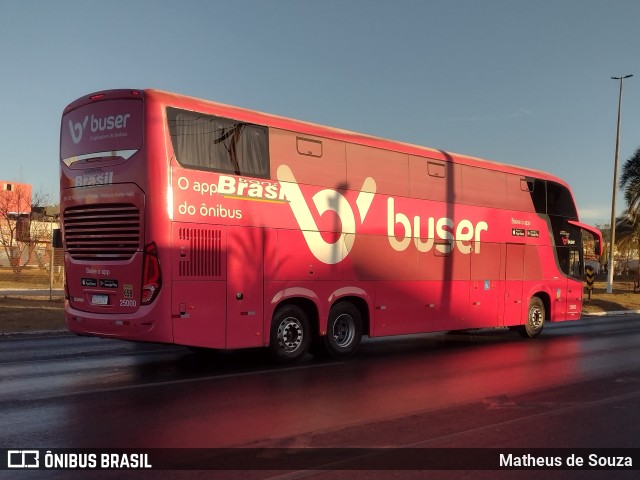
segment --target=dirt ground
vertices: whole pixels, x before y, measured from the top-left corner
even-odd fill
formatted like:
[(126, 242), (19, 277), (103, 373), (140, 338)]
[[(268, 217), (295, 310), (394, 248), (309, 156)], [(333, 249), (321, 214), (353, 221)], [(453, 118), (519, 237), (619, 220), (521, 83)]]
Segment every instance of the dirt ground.
[(46, 300), (40, 299), (18, 298), (12, 298), (0, 297), (0, 334), (4, 334), (10, 332), (21, 332), (25, 331), (54, 330), (66, 329), (64, 314), (64, 303), (62, 299)]
[(635, 310), (640, 310), (640, 289), (637, 294), (634, 291), (634, 285), (633, 281), (628, 280), (618, 280), (613, 282), (613, 293), (609, 294), (606, 293), (606, 281), (596, 282), (591, 297), (589, 301), (587, 289), (585, 288), (583, 307), (582, 311), (584, 314), (612, 311)]
[[(64, 303), (62, 299), (49, 300), (28, 298), (9, 298), (0, 296), (0, 335), (15, 332), (25, 332), (59, 330), (66, 330), (64, 315)], [(585, 289), (583, 312), (588, 314), (611, 311), (630, 310), (640, 310), (640, 293), (634, 293), (633, 281), (616, 281), (614, 285), (614, 291), (611, 295), (606, 293), (606, 286), (604, 282), (596, 282), (590, 301)]]

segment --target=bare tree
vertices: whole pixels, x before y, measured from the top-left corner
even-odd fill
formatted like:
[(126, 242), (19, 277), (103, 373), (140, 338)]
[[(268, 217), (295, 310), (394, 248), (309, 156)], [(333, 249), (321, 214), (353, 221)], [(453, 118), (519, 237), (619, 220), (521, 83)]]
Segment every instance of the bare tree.
[(31, 254), (38, 244), (43, 242), (43, 232), (31, 228), (31, 221), (33, 212), (36, 208), (43, 207), (50, 196), (41, 190), (32, 196), (30, 185), (6, 183), (0, 191), (0, 243), (15, 273), (20, 273), (21, 269), (29, 260)]

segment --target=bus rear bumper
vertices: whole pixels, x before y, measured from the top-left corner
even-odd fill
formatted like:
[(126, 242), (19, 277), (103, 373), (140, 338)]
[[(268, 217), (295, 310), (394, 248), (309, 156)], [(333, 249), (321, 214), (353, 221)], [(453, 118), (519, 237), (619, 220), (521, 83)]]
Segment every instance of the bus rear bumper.
[(173, 337), (170, 325), (164, 327), (160, 320), (151, 320), (148, 315), (143, 315), (140, 319), (130, 316), (126, 319), (119, 319), (117, 315), (102, 315), (85, 312), (71, 308), (67, 302), (65, 310), (66, 322), (69, 331), (80, 335), (127, 340), (160, 343), (173, 343)]

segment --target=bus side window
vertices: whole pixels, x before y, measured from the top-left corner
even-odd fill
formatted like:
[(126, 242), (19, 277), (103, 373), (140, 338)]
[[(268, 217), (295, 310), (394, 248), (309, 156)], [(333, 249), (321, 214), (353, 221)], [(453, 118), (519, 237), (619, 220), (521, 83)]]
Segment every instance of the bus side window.
[(268, 128), (221, 117), (167, 107), (167, 116), (172, 144), (177, 161), (184, 167), (240, 175), (264, 178), (269, 178), (269, 161)]
[(571, 218), (577, 218), (576, 208), (571, 195), (568, 189), (562, 185), (555, 182), (548, 181), (547, 184), (547, 213), (550, 215), (556, 215)]
[(530, 193), (531, 197), (534, 207), (536, 213), (541, 214), (547, 214), (547, 194), (546, 183), (544, 180), (528, 177), (526, 178), (527, 188)]
[(570, 251), (570, 256), (569, 258), (570, 262), (569, 271), (569, 275), (578, 279), (581, 279), (583, 276), (582, 269), (581, 252), (577, 249), (572, 248)]

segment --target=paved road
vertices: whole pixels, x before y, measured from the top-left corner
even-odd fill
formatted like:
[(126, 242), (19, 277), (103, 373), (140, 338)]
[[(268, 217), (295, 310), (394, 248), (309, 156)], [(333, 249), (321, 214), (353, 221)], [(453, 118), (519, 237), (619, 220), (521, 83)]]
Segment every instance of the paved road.
[[(262, 350), (196, 354), (183, 347), (131, 343), (65, 335), (12, 336), (0, 339), (0, 444), (9, 448), (215, 448), (228, 447), (273, 448), (342, 447), (468, 448), (521, 449), (558, 448), (565, 454), (580, 448), (640, 448), (640, 315), (594, 318), (546, 327), (541, 339), (525, 340), (503, 329), (454, 335), (441, 334), (366, 341), (357, 357), (347, 362), (322, 362), (310, 358), (295, 367), (276, 366)], [(632, 478), (630, 472), (530, 470), (494, 472), (440, 471), (436, 478), (516, 478), (603, 478)], [(317, 472), (243, 471), (241, 478), (391, 478), (424, 478), (424, 471)], [(139, 478), (239, 478), (238, 472), (153, 472), (138, 472)], [(14, 478), (66, 478), (83, 472), (21, 472)], [(380, 461), (380, 457), (362, 452), (355, 461)], [(123, 478), (116, 472), (101, 472), (105, 478)], [(463, 450), (450, 450), (452, 456), (470, 453)], [(251, 462), (249, 454), (237, 460)]]

